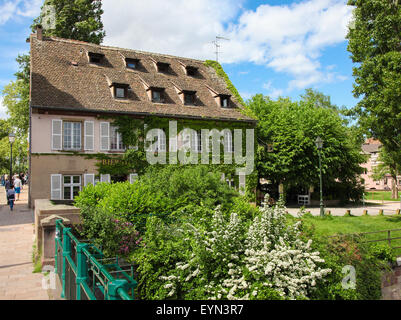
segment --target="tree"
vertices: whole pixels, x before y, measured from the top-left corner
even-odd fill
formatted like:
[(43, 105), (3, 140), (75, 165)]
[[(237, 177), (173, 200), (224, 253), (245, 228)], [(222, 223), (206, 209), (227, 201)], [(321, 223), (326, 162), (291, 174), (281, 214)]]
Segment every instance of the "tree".
[[(38, 24), (44, 26), (49, 24), (50, 28), (44, 30), (45, 35), (78, 40), (98, 44), (102, 43), (105, 36), (105, 32), (103, 29), (103, 24), (101, 20), (101, 16), (103, 13), (101, 0), (45, 0), (42, 12), (39, 17), (35, 19), (32, 27), (33, 31)], [(54, 24), (53, 26), (49, 23), (50, 15), (54, 13), (55, 15)], [(46, 10), (46, 8), (54, 8), (54, 12), (50, 12), (50, 9)]]
[[(293, 102), (289, 99), (279, 98), (276, 102), (259, 94), (248, 101), (248, 108), (252, 111), (259, 121), (256, 129), (259, 143), (257, 154), (257, 168), (260, 176), (271, 180), (277, 183), (283, 183), (286, 189), (297, 186), (307, 188), (311, 186), (319, 187), (319, 159), (314, 140), (319, 136), (324, 140), (324, 146), (322, 152), (322, 162), (323, 184), (326, 194), (334, 192), (342, 187), (344, 191), (343, 197), (358, 199), (358, 193), (352, 194), (358, 186), (358, 178), (362, 171), (360, 165), (365, 159), (360, 153), (361, 144), (355, 144), (356, 139), (350, 134), (346, 125), (339, 115), (335, 106), (321, 106), (309, 96), (298, 102)], [(266, 149), (266, 145), (273, 145), (273, 150)]]
[(10, 117), (8, 121), (12, 127), (16, 128), (19, 134), (23, 135), (27, 135), (29, 126), (29, 102), (30, 80), (30, 59), (29, 55), (19, 55), (16, 59), (19, 65), (19, 70), (15, 73), (16, 79), (5, 86), (2, 92), (4, 96), (3, 104), (7, 107), (7, 112)]
[(401, 3), (397, 0), (350, 0), (348, 4), (354, 6), (354, 19), (350, 25), (347, 37), (349, 41), (348, 47), (352, 60), (357, 65), (352, 69), (355, 80), (353, 94), (357, 97), (363, 97), (352, 111), (355, 115), (359, 116), (359, 124), (375, 138), (382, 143), (388, 156), (392, 158), (390, 163), (397, 163), (401, 157), (401, 37)]
[(392, 178), (392, 199), (398, 199), (397, 175), (401, 172), (401, 158), (397, 160), (398, 154), (392, 154), (391, 152), (387, 151), (385, 147), (382, 147), (379, 154), (378, 161), (378, 165), (374, 167), (372, 177), (375, 180), (380, 180), (384, 179), (386, 175), (390, 174)]
[[(99, 44), (101, 43), (105, 35), (101, 18), (103, 11), (101, 1), (81, 0), (69, 1), (71, 0), (46, 0), (44, 5), (52, 5), (55, 9), (55, 29), (44, 30), (45, 35), (55, 36), (84, 41)], [(5, 86), (2, 92), (4, 96), (4, 104), (7, 108), (10, 119), (10, 124), (17, 130), (20, 135), (27, 135), (29, 126), (29, 102), (30, 80), (30, 55), (19, 55), (16, 59), (19, 65), (19, 70), (15, 73), (16, 79)], [(47, 17), (47, 11), (43, 10), (40, 16), (33, 21), (32, 30)]]

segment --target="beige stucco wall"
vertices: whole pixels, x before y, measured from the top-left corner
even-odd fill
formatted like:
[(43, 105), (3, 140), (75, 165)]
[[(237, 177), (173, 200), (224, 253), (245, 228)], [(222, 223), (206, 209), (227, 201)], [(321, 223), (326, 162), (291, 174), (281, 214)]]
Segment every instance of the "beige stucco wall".
[(51, 174), (77, 174), (81, 175), (88, 173), (98, 174), (96, 163), (99, 161), (95, 159), (85, 159), (84, 157), (60, 155), (32, 155), (31, 160), (30, 192), (31, 201), (30, 202), (33, 206), (35, 199), (50, 199), (51, 178)]
[[(95, 117), (75, 116), (54, 115), (42, 114), (32, 114), (32, 118), (31, 122), (32, 126), (32, 153), (45, 153), (58, 152), (51, 149), (52, 129), (52, 120), (55, 119), (67, 120), (84, 121), (94, 121), (94, 151), (85, 151), (85, 153), (92, 153), (105, 152), (100, 150), (100, 122), (112, 122), (112, 120), (99, 119)], [(81, 144), (83, 149), (84, 142), (82, 138)], [(82, 132), (84, 129), (83, 124), (82, 126)]]

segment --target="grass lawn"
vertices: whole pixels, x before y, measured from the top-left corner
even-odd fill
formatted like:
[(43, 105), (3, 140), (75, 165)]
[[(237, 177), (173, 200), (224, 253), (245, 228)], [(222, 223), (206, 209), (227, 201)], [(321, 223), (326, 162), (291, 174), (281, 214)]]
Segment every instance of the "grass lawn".
[(400, 201), (400, 199), (393, 199), (391, 198), (392, 192), (390, 191), (367, 191), (369, 192), (365, 192), (365, 200), (375, 200), (394, 201)]
[[(322, 236), (329, 236), (337, 234), (345, 234), (367, 232), (380, 231), (392, 229), (401, 229), (401, 215), (383, 216), (335, 216), (322, 218), (308, 215), (304, 217), (304, 223), (309, 226), (313, 225), (315, 229), (316, 234)], [(366, 235), (367, 240), (372, 240), (387, 239), (387, 232)], [(391, 237), (401, 237), (401, 230), (399, 231), (391, 232)], [(391, 241), (393, 246), (401, 246), (401, 239)], [(401, 249), (397, 249), (396, 253), (401, 256)], [(388, 242), (384, 241), (377, 243), (385, 244)]]

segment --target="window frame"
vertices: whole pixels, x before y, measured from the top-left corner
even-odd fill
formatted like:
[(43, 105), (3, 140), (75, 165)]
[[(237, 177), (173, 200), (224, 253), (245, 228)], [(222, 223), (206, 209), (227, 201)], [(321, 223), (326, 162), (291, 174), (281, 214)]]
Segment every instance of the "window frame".
[[(196, 96), (196, 91), (183, 91), (184, 99), (184, 105), (193, 106), (195, 106)], [(187, 96), (188, 97), (191, 97), (191, 101), (189, 102), (186, 101)]]
[(196, 76), (198, 73), (198, 68), (191, 66), (187, 66), (186, 68), (186, 72), (187, 76), (196, 77)]
[(157, 72), (162, 73), (169, 73), (170, 68), (170, 64), (165, 62), (157, 62), (156, 64), (157, 68)]
[[(117, 99), (127, 99), (128, 97), (128, 85), (120, 84), (113, 84), (113, 90), (114, 98)], [(117, 94), (117, 89), (123, 89), (124, 91), (124, 97), (118, 97)]]
[[(138, 70), (139, 60), (140, 59), (129, 58), (125, 58), (126, 68), (130, 70)], [(134, 64), (135, 66), (134, 68), (129, 66), (129, 64)]]
[[(67, 175), (62, 175), (62, 200), (74, 200), (74, 187), (79, 187), (79, 192), (83, 191), (82, 190), (82, 175), (76, 174), (65, 174)], [(70, 198), (68, 199), (65, 198), (65, 188), (70, 188)], [(79, 183), (74, 183), (73, 181), (74, 177), (79, 177)], [(65, 184), (65, 177), (70, 177), (70, 183)]]
[[(118, 127), (110, 124), (109, 127), (109, 151), (125, 151), (126, 149), (126, 148), (123, 143), (122, 134), (118, 131)], [(116, 144), (117, 148), (112, 148), (113, 141), (112, 143), (112, 141), (114, 136), (112, 134), (114, 131), (116, 135)], [(119, 148), (121, 144), (122, 148)]]
[[(92, 52), (88, 52), (89, 63), (92, 64), (97, 65), (101, 65), (103, 61), (104, 57), (104, 54), (96, 53)], [(93, 61), (93, 59), (97, 59), (99, 61)]]
[[(82, 150), (82, 132), (83, 134), (82, 127), (82, 121), (64, 120), (62, 120), (62, 150), (69, 150), (67, 151), (76, 150)], [(68, 123), (75, 124), (79, 124), (80, 128), (79, 137), (79, 148), (74, 148), (74, 129), (72, 126), (71, 131), (70, 137), (71, 139), (71, 148), (66, 147), (65, 144), (65, 139), (67, 135), (65, 133), (65, 125)]]
[[(165, 103), (165, 89), (163, 88), (159, 88), (153, 87), (155, 88), (151, 88), (151, 101), (154, 103)], [(158, 101), (157, 102), (154, 98), (154, 93), (157, 92), (158, 92), (160, 96), (160, 100)]]
[[(231, 100), (229, 95), (220, 95), (220, 106), (223, 108), (231, 108), (231, 103), (230, 99)], [(224, 104), (225, 99), (227, 101), (227, 105), (225, 107)]]

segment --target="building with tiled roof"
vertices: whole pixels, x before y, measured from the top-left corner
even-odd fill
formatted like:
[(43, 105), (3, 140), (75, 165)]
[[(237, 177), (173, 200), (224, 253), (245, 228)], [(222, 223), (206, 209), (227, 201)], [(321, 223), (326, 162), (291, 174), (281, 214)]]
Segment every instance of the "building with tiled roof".
[(137, 119), (156, 117), (181, 120), (210, 121), (242, 126), (246, 124), (254, 128), (256, 121), (244, 113), (242, 105), (227, 87), (225, 80), (218, 76), (214, 68), (207, 66), (204, 61), (173, 56), (98, 45), (72, 40), (43, 36), (40, 30), (29, 38), (31, 49), (30, 136), (30, 204), (36, 199), (71, 200), (84, 185), (98, 181), (110, 181), (111, 177), (99, 175), (95, 160), (74, 154), (123, 154), (124, 150), (120, 133), (113, 127), (112, 118), (118, 116), (127, 116)]
[(393, 182), (394, 183), (401, 187), (401, 176), (397, 176), (397, 181), (393, 181), (393, 179), (389, 173), (381, 180), (375, 180), (372, 178), (374, 167), (378, 165), (379, 163), (378, 159), (380, 150), (382, 146), (381, 141), (371, 138), (365, 140), (362, 146), (362, 153), (367, 156), (367, 161), (361, 166), (364, 168), (364, 172), (361, 176), (362, 180), (363, 179), (365, 190), (391, 190)]

